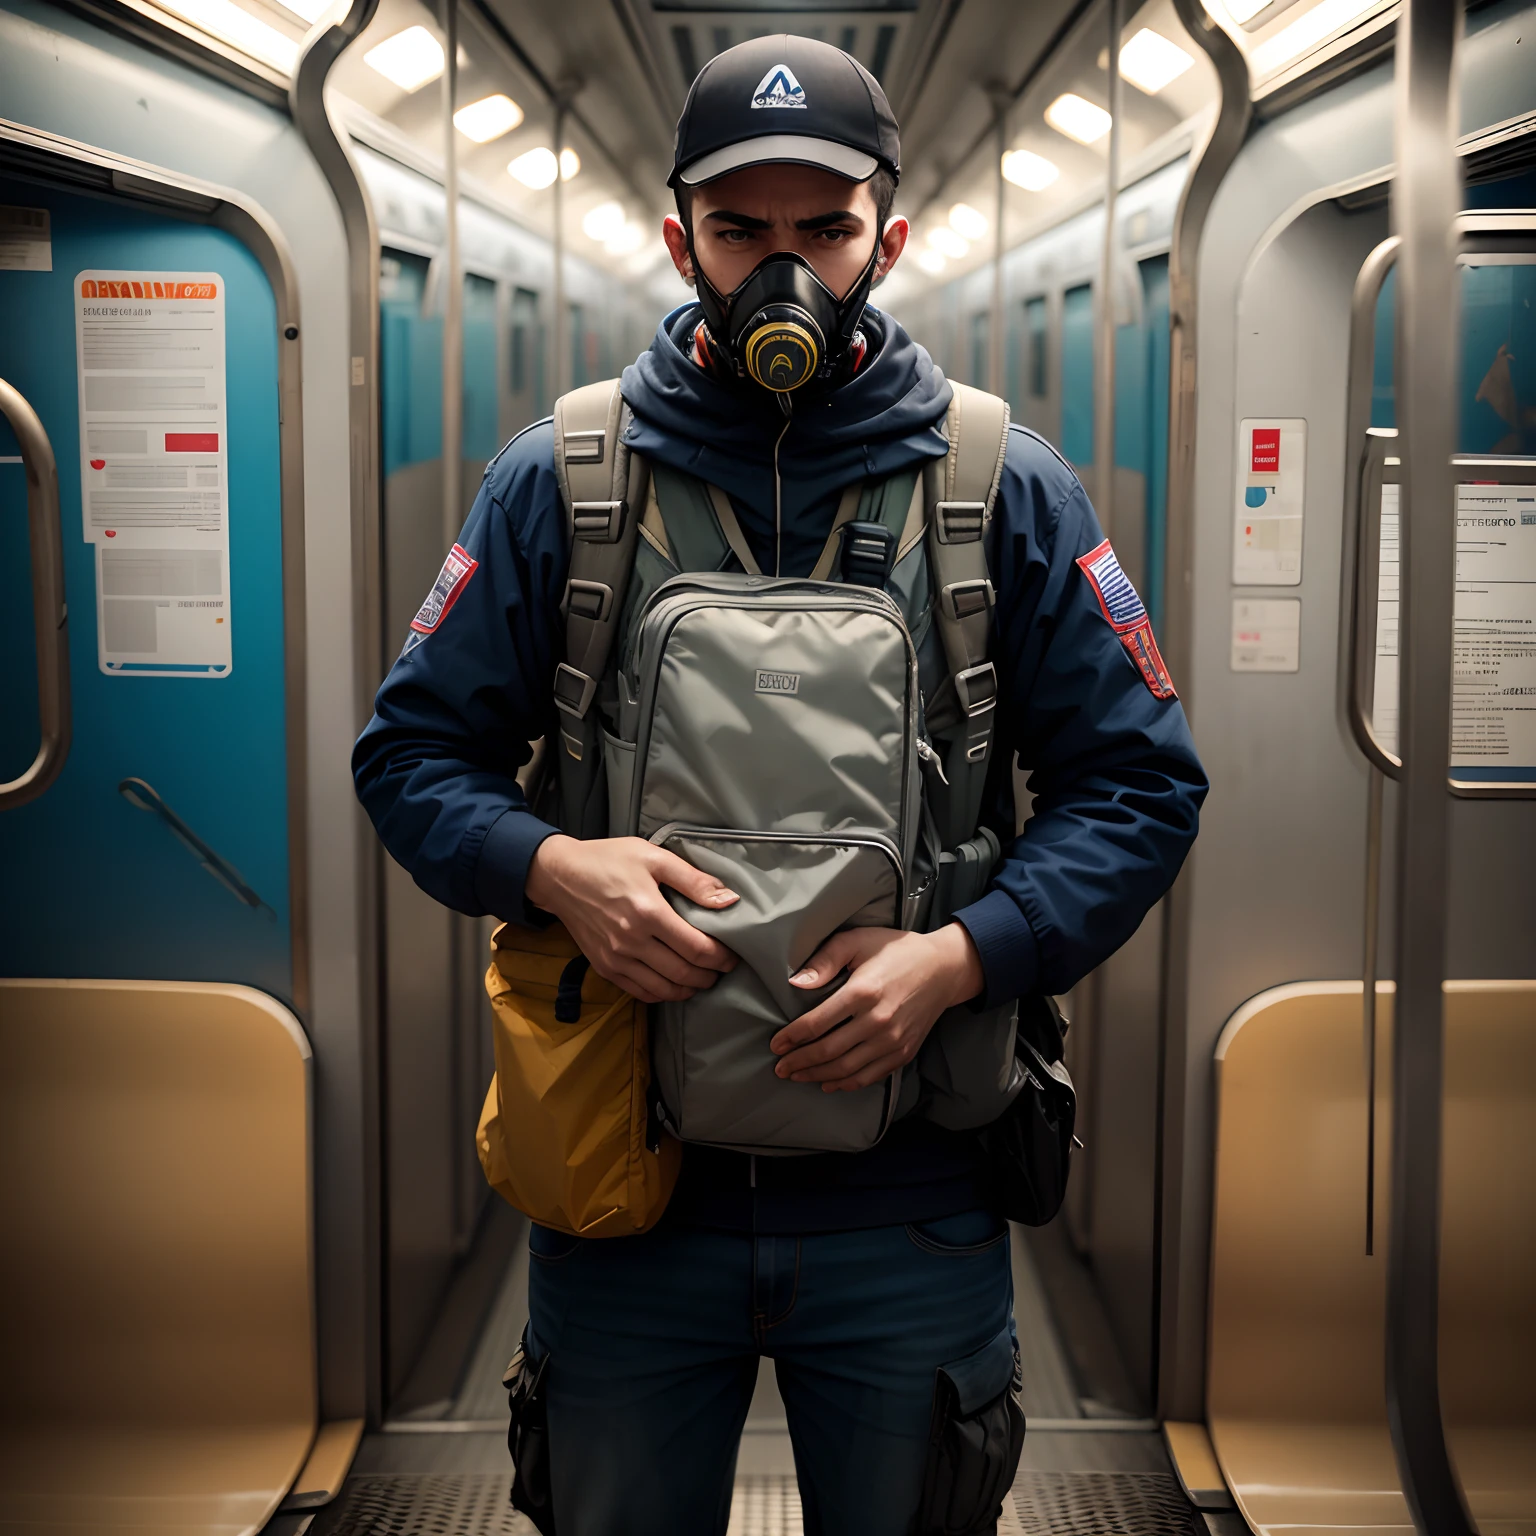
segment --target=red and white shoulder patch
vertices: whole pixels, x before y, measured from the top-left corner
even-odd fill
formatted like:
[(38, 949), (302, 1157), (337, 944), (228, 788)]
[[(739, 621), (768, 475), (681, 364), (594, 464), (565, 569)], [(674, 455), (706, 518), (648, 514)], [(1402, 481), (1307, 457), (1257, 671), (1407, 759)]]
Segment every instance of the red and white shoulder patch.
[(430, 635), (436, 631), (478, 568), (478, 563), (456, 542), (451, 549), (432, 588), (411, 624), (411, 629), (419, 635)]
[(1159, 699), (1177, 699), (1177, 693), (1157, 645), (1145, 607), (1131, 582), (1120, 566), (1108, 539), (1076, 560), (1092, 587), (1104, 617), (1115, 631), (1150, 692)]

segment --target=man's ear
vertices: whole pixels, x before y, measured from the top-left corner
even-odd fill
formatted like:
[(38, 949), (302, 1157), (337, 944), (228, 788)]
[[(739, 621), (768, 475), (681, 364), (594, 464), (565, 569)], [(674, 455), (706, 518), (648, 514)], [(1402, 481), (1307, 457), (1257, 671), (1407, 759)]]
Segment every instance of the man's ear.
[(688, 247), (688, 237), (679, 218), (674, 215), (667, 215), (663, 221), (662, 236), (678, 274), (691, 286), (694, 282), (693, 259)]
[(890, 274), (906, 245), (910, 231), (910, 225), (905, 217), (897, 215), (888, 220), (881, 236), (876, 268), (876, 280)]

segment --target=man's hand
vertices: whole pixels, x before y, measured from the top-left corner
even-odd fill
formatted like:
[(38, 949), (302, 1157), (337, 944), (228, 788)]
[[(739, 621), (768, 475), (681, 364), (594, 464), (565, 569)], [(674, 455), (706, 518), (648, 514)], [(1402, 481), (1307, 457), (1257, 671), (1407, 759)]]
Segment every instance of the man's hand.
[(739, 899), (719, 881), (674, 854), (636, 837), (584, 840), (556, 834), (542, 841), (529, 867), (524, 891), (529, 901), (559, 918), (593, 967), (603, 977), (646, 1003), (686, 1000), (736, 965), (736, 956), (722, 944), (693, 927), (673, 909), (659, 888), (664, 884), (698, 905), (720, 910)]
[(955, 922), (934, 933), (922, 934), (879, 928), (857, 928), (836, 933), (789, 981), (799, 988), (826, 986), (843, 968), (850, 971), (849, 979), (836, 993), (777, 1033), (770, 1048), (782, 1057), (775, 1070), (779, 1076), (799, 1082), (820, 1082), (825, 1092), (850, 1091), (871, 1085), (912, 1060), (942, 1011), (979, 995), (986, 984), (981, 962), (966, 928)]

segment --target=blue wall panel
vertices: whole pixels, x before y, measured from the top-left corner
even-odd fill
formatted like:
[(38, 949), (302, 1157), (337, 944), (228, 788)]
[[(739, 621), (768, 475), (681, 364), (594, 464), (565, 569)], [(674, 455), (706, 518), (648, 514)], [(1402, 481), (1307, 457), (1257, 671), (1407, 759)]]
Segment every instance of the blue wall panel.
[[(73, 697), (73, 746), (59, 781), (38, 801), (0, 813), (0, 975), (232, 980), (291, 999), (277, 339), (274, 296), (256, 259), (230, 235), (152, 212), (0, 179), (0, 202), (51, 210), (52, 272), (0, 272), (0, 374), (22, 391), (40, 414), (57, 456), (62, 507)], [(217, 272), (225, 281), (232, 670), (228, 676), (183, 678), (107, 675), (98, 669), (94, 551), (83, 539), (73, 278), (84, 269)], [(18, 464), (0, 469), (0, 639), (7, 661), (0, 687), (0, 775), (11, 777), (29, 762), (37, 744), (23, 472)], [(139, 777), (261, 898), (260, 908), (246, 906), (210, 873), (158, 816), (131, 806), (118, 784)]]

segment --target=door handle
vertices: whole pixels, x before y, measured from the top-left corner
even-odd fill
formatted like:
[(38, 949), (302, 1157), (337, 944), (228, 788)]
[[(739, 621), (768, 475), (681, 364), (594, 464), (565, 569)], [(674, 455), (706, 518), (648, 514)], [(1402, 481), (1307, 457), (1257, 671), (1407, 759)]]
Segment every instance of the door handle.
[(32, 764), (18, 777), (0, 785), (0, 809), (11, 809), (41, 796), (59, 776), (71, 745), (70, 676), (61, 519), (56, 463), (48, 436), (36, 412), (18, 390), (0, 378), (0, 413), (6, 418), (20, 445), (27, 486), (32, 595), (36, 643), (40, 744)]

